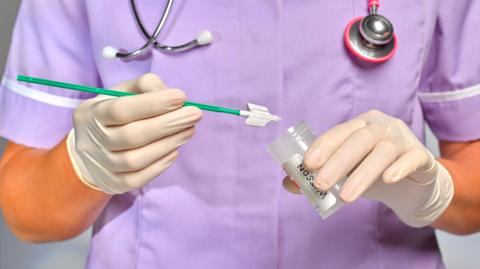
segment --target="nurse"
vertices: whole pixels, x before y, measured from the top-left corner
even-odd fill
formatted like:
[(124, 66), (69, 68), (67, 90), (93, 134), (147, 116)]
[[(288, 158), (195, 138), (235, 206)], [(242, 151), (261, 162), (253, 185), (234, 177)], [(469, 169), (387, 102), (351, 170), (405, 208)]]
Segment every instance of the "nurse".
[[(0, 168), (0, 202), (8, 224), (18, 237), (33, 242), (63, 240), (77, 235), (93, 224), (93, 236), (86, 268), (443, 268), (433, 227), (459, 234), (472, 233), (480, 229), (480, 141), (480, 59), (478, 34), (480, 2), (471, 0), (383, 1), (382, 11), (394, 24), (399, 46), (395, 56), (381, 65), (365, 65), (354, 60), (344, 47), (342, 35), (346, 25), (353, 17), (366, 15), (367, 1), (178, 1), (159, 41), (182, 43), (204, 29), (211, 29), (216, 39), (211, 45), (180, 54), (166, 54), (156, 50), (140, 58), (127, 61), (102, 58), (102, 48), (111, 44), (130, 50), (145, 40), (132, 18), (128, 1), (24, 0), (15, 27), (8, 63), (0, 91), (0, 134), (9, 140)], [(350, 175), (340, 197), (350, 203), (326, 220), (320, 219), (304, 197), (290, 194), (281, 187), (280, 179), (284, 176), (266, 152), (266, 146), (280, 133), (299, 120), (304, 120), (321, 134), (306, 156), (305, 164), (317, 172), (316, 187), (325, 190), (345, 175)], [(236, 107), (252, 102), (266, 105), (284, 119), (263, 129), (247, 127), (239, 120), (181, 105), (186, 100)], [(19, 84), (13, 80), (19, 74), (142, 93), (135, 96), (112, 99), (40, 86)], [(440, 140), (442, 156), (437, 161), (421, 144), (426, 121)], [(145, 25), (156, 25), (164, 1), (138, 1)], [(401, 192), (400, 184), (411, 184), (413, 192)]]

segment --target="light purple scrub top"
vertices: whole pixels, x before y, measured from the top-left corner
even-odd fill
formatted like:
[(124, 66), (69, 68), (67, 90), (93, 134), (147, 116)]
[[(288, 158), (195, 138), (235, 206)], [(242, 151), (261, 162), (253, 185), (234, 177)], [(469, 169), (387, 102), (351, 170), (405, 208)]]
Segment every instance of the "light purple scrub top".
[[(480, 15), (480, 0), (383, 0), (380, 11), (394, 23), (399, 42), (398, 52), (390, 62), (368, 68), (353, 62), (342, 44), (343, 31), (349, 20), (366, 14), (366, 0), (336, 1), (213, 0), (191, 1), (176, 1), (171, 18), (159, 40), (169, 44), (178, 44), (189, 40), (205, 29), (211, 30), (215, 37), (213, 44), (187, 53), (167, 54), (155, 50), (148, 57), (128, 62), (101, 58), (102, 48), (107, 45), (133, 50), (145, 42), (133, 19), (128, 1), (98, 0), (24, 0), (17, 21), (6, 71), (0, 92), (0, 134), (10, 140), (33, 147), (52, 148), (72, 129), (72, 112), (79, 102), (92, 95), (15, 82), (16, 74), (23, 74), (76, 83), (109, 87), (148, 72), (157, 73), (168, 85), (185, 90), (189, 100), (237, 108), (249, 102), (265, 105), (284, 119), (263, 129), (245, 126), (242, 118), (206, 112), (194, 139), (182, 148), (178, 161), (157, 179), (142, 189), (114, 197), (94, 225), (93, 238), (87, 268), (369, 268), (444, 268), (432, 228), (414, 229), (402, 224), (392, 211), (379, 203), (363, 199), (345, 207), (325, 221), (320, 218), (304, 197), (286, 193), (281, 183), (284, 173), (266, 152), (266, 145), (291, 125), (303, 119), (320, 133), (365, 111), (376, 109), (404, 120), (421, 139), (425, 120), (441, 140), (462, 141), (480, 139)], [(150, 30), (156, 24), (165, 1), (146, 0), (138, 3), (143, 17)]]

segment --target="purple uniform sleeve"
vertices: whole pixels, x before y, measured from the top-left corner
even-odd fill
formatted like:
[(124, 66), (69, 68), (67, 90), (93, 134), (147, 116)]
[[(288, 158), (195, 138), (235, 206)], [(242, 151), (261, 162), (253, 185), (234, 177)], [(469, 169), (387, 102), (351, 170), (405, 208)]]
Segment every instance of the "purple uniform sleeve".
[(72, 127), (72, 114), (75, 108), (82, 100), (90, 98), (91, 94), (82, 93), (47, 87), (16, 82), (16, 76), (20, 74), (94, 86), (99, 85), (99, 81), (89, 35), (88, 21), (83, 1), (71, 0), (23, 0), (14, 30), (5, 73), (0, 88), (0, 136), (19, 144), (40, 148), (51, 148), (61, 141)]
[(430, 32), (432, 33), (430, 48), (421, 79), (419, 97), (426, 120), (439, 140), (452, 141), (467, 141), (480, 139), (480, 36), (478, 32), (480, 25), (480, 1), (474, 0), (438, 0), (436, 27)]

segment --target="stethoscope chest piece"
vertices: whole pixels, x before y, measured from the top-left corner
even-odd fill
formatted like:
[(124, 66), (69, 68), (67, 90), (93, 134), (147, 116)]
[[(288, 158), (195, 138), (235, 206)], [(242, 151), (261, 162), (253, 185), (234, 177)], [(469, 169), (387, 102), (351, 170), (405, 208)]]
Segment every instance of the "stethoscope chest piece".
[(369, 15), (353, 19), (347, 26), (344, 35), (344, 39), (345, 45), (349, 52), (361, 60), (370, 63), (382, 63), (392, 58), (396, 51), (397, 47), (397, 42), (392, 23), (385, 17), (376, 13), (376, 8)]

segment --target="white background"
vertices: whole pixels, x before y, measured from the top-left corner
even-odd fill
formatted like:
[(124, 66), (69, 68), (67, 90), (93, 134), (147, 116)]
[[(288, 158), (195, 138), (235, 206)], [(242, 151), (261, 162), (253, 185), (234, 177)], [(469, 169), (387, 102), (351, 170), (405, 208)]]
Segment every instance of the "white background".
[[(6, 227), (2, 216), (0, 214), (0, 269), (46, 269), (61, 268), (78, 269), (83, 268), (88, 249), (90, 233), (89, 231), (74, 239), (66, 242), (35, 245), (27, 244), (16, 240)], [(454, 236), (442, 232), (438, 232), (438, 236), (445, 263), (449, 269), (476, 269), (480, 268), (480, 234), (468, 236)], [(12, 27), (20, 0), (0, 0), (0, 74), (3, 74), (3, 68), (8, 48)], [(429, 147), (435, 152), (437, 152), (436, 139), (428, 132), (427, 137)], [(4, 141), (0, 141), (0, 153), (4, 145)]]

